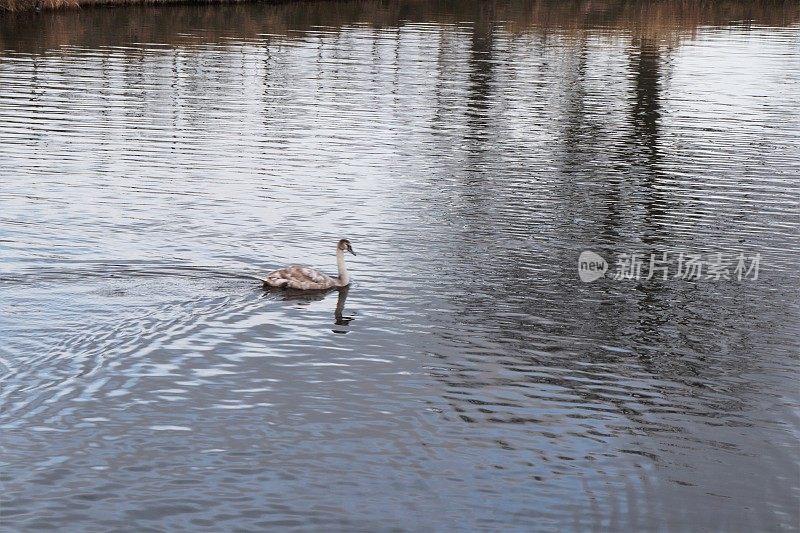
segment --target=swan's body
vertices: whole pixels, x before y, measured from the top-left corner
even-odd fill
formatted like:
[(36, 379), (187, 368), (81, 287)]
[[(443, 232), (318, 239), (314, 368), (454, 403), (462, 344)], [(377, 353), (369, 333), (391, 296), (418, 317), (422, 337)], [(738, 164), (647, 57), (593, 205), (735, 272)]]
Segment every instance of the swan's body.
[(350, 242), (343, 238), (337, 245), (336, 254), (337, 258), (338, 276), (329, 276), (317, 269), (304, 266), (291, 266), (270, 272), (263, 281), (265, 286), (277, 288), (283, 288), (303, 290), (321, 290), (348, 286), (350, 281), (344, 260), (344, 250), (348, 251), (354, 255)]

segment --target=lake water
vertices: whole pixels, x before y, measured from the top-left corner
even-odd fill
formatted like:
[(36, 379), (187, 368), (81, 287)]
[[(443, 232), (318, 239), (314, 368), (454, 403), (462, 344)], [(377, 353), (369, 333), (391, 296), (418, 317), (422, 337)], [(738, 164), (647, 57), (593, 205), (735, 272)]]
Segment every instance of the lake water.
[[(2, 488), (0, 523), (10, 530), (298, 530), (788, 531), (800, 529), (800, 340), (800, 7), (790, 2), (696, 3), (396, 2), (392, 1), (101, 8), (0, 17), (0, 424)], [(353, 283), (348, 292), (304, 295), (264, 292), (256, 277), (280, 266), (300, 262), (335, 272), (334, 243), (349, 237), (358, 256), (347, 256)], [(578, 277), (578, 255), (588, 249), (608, 260), (608, 277), (584, 284)], [(679, 274), (679, 262), (698, 253), (705, 263), (702, 280)], [(661, 262), (666, 251), (669, 277), (647, 275), (651, 253)], [(620, 262), (635, 252), (644, 259), (639, 279)], [(715, 255), (730, 261), (726, 279), (710, 275)]]

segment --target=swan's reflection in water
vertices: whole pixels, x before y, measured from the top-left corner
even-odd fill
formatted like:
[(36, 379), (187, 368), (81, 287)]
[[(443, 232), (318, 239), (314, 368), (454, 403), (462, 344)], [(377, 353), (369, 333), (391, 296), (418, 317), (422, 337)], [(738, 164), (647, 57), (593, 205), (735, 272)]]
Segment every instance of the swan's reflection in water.
[[(336, 326), (348, 326), (354, 320), (355, 316), (351, 315), (344, 315), (344, 310), (345, 304), (349, 291), (349, 286), (346, 286), (338, 289), (338, 294), (336, 306), (334, 314)], [(350, 330), (341, 328), (331, 330), (335, 333), (345, 334)]]
[(313, 302), (321, 301), (334, 291), (338, 293), (334, 315), (334, 325), (333, 332), (339, 334), (345, 334), (349, 332), (348, 326), (355, 318), (354, 314), (350, 315), (345, 315), (344, 310), (350, 287), (345, 285), (345, 287), (320, 290), (308, 290), (276, 289), (268, 287), (264, 289), (265, 294), (270, 295), (278, 294), (281, 300), (286, 301), (292, 301), (298, 303), (301, 307), (309, 305)]

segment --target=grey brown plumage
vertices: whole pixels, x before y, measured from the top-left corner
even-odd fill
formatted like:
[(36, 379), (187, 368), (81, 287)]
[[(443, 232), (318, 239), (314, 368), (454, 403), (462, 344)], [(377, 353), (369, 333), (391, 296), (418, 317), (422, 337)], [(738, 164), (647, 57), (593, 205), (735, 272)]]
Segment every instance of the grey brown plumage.
[(313, 268), (301, 266), (290, 266), (269, 273), (264, 280), (264, 284), (277, 288), (284, 288), (306, 290), (332, 288), (338, 286), (335, 279)]
[(348, 286), (350, 282), (344, 261), (344, 250), (356, 255), (348, 239), (342, 239), (337, 244), (337, 258), (338, 276), (329, 276), (317, 269), (305, 266), (294, 265), (270, 272), (262, 281), (266, 287), (304, 290), (321, 290)]

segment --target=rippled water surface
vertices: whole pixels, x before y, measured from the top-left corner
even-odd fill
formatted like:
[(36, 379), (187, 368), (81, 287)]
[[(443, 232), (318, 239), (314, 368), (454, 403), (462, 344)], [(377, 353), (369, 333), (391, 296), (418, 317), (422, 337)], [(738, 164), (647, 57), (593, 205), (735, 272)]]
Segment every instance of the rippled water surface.
[[(303, 530), (568, 530), (777, 531), (800, 529), (798, 349), (800, 216), (800, 17), (795, 3), (589, 2), (356, 2), (105, 8), (0, 17), (0, 419), (3, 475), (0, 523), (11, 530), (258, 530), (294, 526)], [(756, 279), (610, 279), (620, 254), (680, 253), (761, 256)], [(347, 292), (309, 295), (263, 292), (256, 277), (294, 261), (335, 271), (334, 244), (348, 237), (359, 255), (347, 259), (354, 282)], [(577, 278), (578, 254), (591, 249), (610, 260), (610, 277), (585, 284)]]

